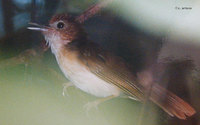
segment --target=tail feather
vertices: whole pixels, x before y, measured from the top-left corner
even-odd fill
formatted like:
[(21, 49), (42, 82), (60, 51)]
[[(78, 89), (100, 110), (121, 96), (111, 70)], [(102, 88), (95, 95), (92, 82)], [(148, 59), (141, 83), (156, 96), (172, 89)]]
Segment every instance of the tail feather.
[(179, 118), (180, 119), (185, 119), (190, 116), (192, 116), (196, 112), (188, 103), (184, 101), (180, 98), (171, 92), (167, 90), (156, 84), (154, 85), (153, 85), (150, 97), (150, 101), (151, 100), (156, 104), (159, 106), (166, 112), (171, 116), (175, 116)]

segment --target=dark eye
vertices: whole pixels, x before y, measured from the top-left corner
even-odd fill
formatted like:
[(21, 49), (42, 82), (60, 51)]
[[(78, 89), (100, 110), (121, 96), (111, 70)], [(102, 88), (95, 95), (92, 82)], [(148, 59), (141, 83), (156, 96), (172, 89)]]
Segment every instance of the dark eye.
[(64, 23), (63, 22), (59, 22), (57, 25), (58, 30), (59, 29), (62, 29), (64, 27)]

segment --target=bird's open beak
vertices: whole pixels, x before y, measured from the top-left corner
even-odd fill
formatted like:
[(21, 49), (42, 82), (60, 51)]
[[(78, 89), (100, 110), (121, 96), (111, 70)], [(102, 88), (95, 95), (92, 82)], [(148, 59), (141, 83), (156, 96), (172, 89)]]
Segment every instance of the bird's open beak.
[(45, 32), (49, 30), (51, 28), (47, 26), (39, 25), (40, 24), (30, 22), (29, 24), (33, 26), (27, 27), (27, 29), (39, 31)]

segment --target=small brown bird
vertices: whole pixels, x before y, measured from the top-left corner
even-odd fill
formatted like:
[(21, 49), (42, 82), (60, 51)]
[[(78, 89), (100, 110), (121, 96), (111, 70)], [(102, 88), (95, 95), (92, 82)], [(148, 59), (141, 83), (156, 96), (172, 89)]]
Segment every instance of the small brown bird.
[[(72, 17), (66, 14), (60, 14), (53, 16), (49, 23), (49, 26), (43, 26), (33, 23), (34, 27), (28, 27), (28, 29), (41, 31), (45, 37), (47, 42), (51, 48), (52, 52), (55, 56), (59, 66), (62, 71), (67, 78), (78, 88), (85, 92), (89, 93), (98, 97), (103, 97), (102, 99), (94, 102), (96, 105), (103, 101), (116, 97), (120, 96), (125, 95), (129, 98), (135, 99), (143, 102), (145, 100), (147, 88), (144, 84), (140, 83), (136, 76), (130, 71), (127, 64), (120, 58), (102, 49), (100, 46), (93, 42), (89, 41), (86, 34), (79, 23)], [(195, 110), (186, 102), (181, 99), (171, 92), (163, 88), (157, 84), (154, 84), (151, 89), (151, 93), (149, 99), (160, 107), (171, 116), (175, 116), (181, 119), (186, 119), (187, 116), (191, 116), (195, 114)]]

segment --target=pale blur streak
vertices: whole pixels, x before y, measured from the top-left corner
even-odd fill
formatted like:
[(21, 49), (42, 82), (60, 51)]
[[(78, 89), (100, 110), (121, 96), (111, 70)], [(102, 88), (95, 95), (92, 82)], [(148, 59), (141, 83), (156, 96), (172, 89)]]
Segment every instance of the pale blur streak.
[[(157, 63), (164, 63), (169, 64), (174, 62), (178, 60), (180, 61), (191, 60), (191, 62), (194, 66), (194, 68), (190, 69), (186, 77), (186, 82), (190, 96), (192, 104), (196, 109), (198, 113), (200, 109), (199, 107), (200, 103), (198, 96), (200, 92), (199, 88), (199, 84), (200, 68), (200, 59), (199, 55), (200, 51), (200, 0), (150, 0), (152, 1), (146, 0), (116, 0), (113, 9), (115, 13), (122, 17), (133, 26), (149, 34), (155, 35), (163, 38), (163, 44), (158, 54), (158, 58)], [(165, 62), (168, 58), (170, 62)], [(185, 7), (190, 9), (182, 9)], [(197, 123), (200, 123), (199, 119)], [(199, 115), (196, 116), (199, 117)]]
[[(196, 42), (196, 41), (200, 42), (200, 9), (200, 2), (197, 0), (150, 0), (152, 1), (144, 0), (116, 0), (114, 4), (115, 4), (114, 11), (121, 16), (122, 16), (129, 22), (140, 29), (146, 31), (144, 32), (152, 33), (156, 35), (167, 35), (183, 39), (191, 39)], [(192, 8), (190, 9), (181, 9), (184, 7)]]

